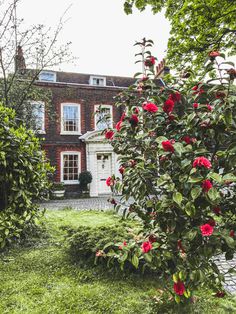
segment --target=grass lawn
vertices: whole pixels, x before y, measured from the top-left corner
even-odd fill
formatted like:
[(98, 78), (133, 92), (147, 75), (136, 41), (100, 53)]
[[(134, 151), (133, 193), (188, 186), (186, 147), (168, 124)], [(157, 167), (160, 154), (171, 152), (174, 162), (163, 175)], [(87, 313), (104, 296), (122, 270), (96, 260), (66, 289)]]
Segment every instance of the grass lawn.
[(203, 291), (198, 295), (196, 303), (183, 308), (166, 299), (159, 303), (160, 292), (161, 284), (158, 278), (152, 278), (135, 274), (115, 274), (98, 267), (84, 267), (73, 264), (70, 260), (64, 246), (64, 231), (58, 228), (64, 226), (99, 226), (112, 224), (119, 219), (111, 213), (91, 212), (81, 212), (70, 210), (62, 210), (58, 211), (47, 211), (45, 215), (46, 228), (49, 236), (41, 239), (33, 239), (32, 244), (13, 248), (8, 252), (1, 254), (0, 267), (0, 314), (14, 314), (19, 313), (30, 314), (78, 313), (85, 314), (94, 313), (98, 314), (113, 313), (127, 314), (182, 313), (235, 313), (236, 306), (231, 297), (223, 299), (212, 298), (208, 290)]

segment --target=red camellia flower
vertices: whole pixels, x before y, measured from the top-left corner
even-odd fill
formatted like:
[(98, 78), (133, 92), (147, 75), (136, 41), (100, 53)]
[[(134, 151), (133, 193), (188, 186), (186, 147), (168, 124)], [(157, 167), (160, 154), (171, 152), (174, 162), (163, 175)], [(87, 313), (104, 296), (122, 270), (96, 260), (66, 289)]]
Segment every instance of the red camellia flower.
[(207, 223), (213, 227), (215, 227), (216, 223), (215, 220), (211, 218), (212, 219), (209, 219)]
[(144, 63), (145, 65), (145, 66), (149, 67), (154, 65), (155, 63), (155, 57), (151, 56), (150, 57), (146, 59)]
[(109, 176), (106, 180), (106, 185), (109, 186), (113, 186), (114, 184), (114, 180), (110, 177)]
[(139, 113), (139, 108), (135, 107), (137, 108), (134, 108), (134, 113), (137, 114)]
[(144, 103), (143, 105), (143, 109), (149, 112), (153, 112), (154, 113), (158, 111), (158, 107), (153, 103)]
[(227, 294), (223, 291), (218, 291), (214, 296), (220, 298), (222, 298)]
[(149, 236), (149, 242), (153, 243), (157, 241), (157, 237), (156, 236), (152, 234), (152, 235)]
[(120, 120), (120, 121), (124, 121), (125, 117), (126, 117), (126, 113), (124, 112), (123, 112), (121, 117)]
[(163, 149), (168, 152), (174, 153), (174, 147), (171, 142), (172, 141), (166, 140), (168, 141), (163, 141), (162, 144)]
[(163, 109), (164, 112), (168, 114), (172, 112), (174, 108), (174, 101), (170, 99), (167, 99), (164, 104)]
[(119, 171), (123, 176), (123, 174), (125, 170), (125, 169), (122, 165), (119, 169)]
[(207, 105), (207, 109), (210, 111), (212, 111), (212, 106), (208, 104)]
[(217, 215), (220, 215), (221, 214), (221, 210), (220, 207), (217, 206), (213, 208), (213, 212)]
[(200, 106), (199, 105), (198, 103), (194, 103), (193, 106), (194, 109), (196, 109)]
[(129, 122), (130, 122), (132, 126), (137, 126), (137, 125), (139, 121), (139, 119), (137, 115), (133, 114), (129, 120)]
[(198, 157), (194, 160), (193, 165), (194, 168), (199, 167), (203, 167), (209, 169), (213, 166), (212, 165), (210, 161), (206, 158), (202, 156), (200, 157)]
[(176, 294), (181, 296), (182, 295), (183, 295), (186, 289), (185, 290), (185, 286), (183, 282), (179, 280), (176, 284), (175, 282), (173, 287), (174, 291)]
[(212, 235), (213, 231), (214, 231), (214, 227), (207, 223), (208, 224), (203, 224), (205, 225), (200, 226), (200, 231), (201, 229), (202, 236), (208, 236)]
[(204, 192), (208, 192), (213, 186), (210, 180), (207, 179), (203, 181), (202, 184), (202, 188)]
[(152, 243), (149, 241), (145, 241), (147, 242), (143, 242), (141, 246), (143, 254), (144, 253), (148, 253), (152, 248)]
[(217, 51), (212, 51), (209, 53), (209, 57), (213, 57), (214, 58), (220, 56), (220, 53)]
[(105, 133), (105, 138), (108, 139), (113, 139), (114, 133), (112, 130), (106, 130)]
[(233, 230), (231, 230), (229, 234), (230, 237), (234, 237), (235, 235), (235, 231)]
[(117, 122), (116, 126), (116, 130), (119, 132), (121, 129), (122, 121), (120, 120), (121, 121)]
[(182, 137), (182, 139), (186, 144), (190, 144), (194, 143), (194, 139), (189, 136), (186, 136)]
[(181, 94), (179, 92), (175, 92), (175, 93), (170, 95), (169, 98), (171, 100), (175, 102), (179, 102), (181, 99)]
[(196, 85), (191, 89), (194, 91), (198, 90), (198, 86)]

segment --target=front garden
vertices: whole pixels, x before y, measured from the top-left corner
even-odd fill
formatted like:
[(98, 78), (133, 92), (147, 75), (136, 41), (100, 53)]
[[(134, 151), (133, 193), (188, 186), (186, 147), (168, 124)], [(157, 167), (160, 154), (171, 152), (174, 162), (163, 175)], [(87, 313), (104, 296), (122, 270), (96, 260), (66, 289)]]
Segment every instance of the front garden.
[[(214, 314), (236, 312), (236, 300), (229, 296), (225, 298), (217, 298), (212, 296), (212, 291), (206, 287), (196, 294), (194, 303), (190, 303), (184, 306), (177, 304), (172, 297), (163, 294), (164, 283), (156, 275), (145, 273), (145, 275), (134, 270), (122, 272), (118, 269), (108, 268), (101, 264), (95, 266), (92, 260), (87, 263), (85, 259), (74, 256), (68, 248), (69, 239), (65, 236), (72, 230), (78, 230), (82, 227), (84, 231), (88, 230), (98, 234), (100, 229), (107, 228), (113, 228), (118, 224), (125, 227), (125, 223), (112, 213), (105, 213), (92, 211), (80, 212), (67, 209), (58, 211), (46, 211), (43, 226), (40, 222), (41, 232), (35, 231), (33, 236), (15, 246), (1, 255), (0, 268), (0, 276), (1, 280), (0, 295), (1, 299), (0, 310), (2, 314), (16, 314), (21, 313), (28, 314), (51, 313), (84, 313), (119, 313), (123, 314), (128, 313), (205, 313), (211, 313), (214, 307)], [(89, 252), (89, 247), (84, 246), (84, 253)], [(93, 243), (95, 248), (97, 243)]]

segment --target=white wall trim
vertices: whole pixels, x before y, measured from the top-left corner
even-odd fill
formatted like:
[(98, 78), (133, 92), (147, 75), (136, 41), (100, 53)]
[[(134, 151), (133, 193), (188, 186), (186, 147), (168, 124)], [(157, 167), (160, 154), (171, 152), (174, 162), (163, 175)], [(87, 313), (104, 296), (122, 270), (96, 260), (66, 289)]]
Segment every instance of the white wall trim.
[[(63, 135), (81, 135), (81, 105), (79, 103), (69, 102), (64, 102), (62, 103), (61, 104), (60, 112), (61, 114), (61, 130), (60, 134)], [(63, 108), (66, 106), (70, 106), (79, 108), (78, 109), (78, 131), (65, 131), (63, 128), (63, 116), (64, 118), (63, 112)]]
[(79, 181), (77, 180), (63, 180), (63, 156), (66, 155), (78, 155), (78, 177), (81, 171), (81, 152), (75, 151), (62, 151), (60, 154), (60, 181), (64, 183), (66, 185), (79, 184)]

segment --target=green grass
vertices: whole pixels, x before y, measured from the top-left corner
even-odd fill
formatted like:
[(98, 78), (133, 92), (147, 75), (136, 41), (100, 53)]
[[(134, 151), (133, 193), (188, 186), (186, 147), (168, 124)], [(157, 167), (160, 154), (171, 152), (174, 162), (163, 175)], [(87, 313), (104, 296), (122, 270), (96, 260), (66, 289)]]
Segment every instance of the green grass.
[(82, 226), (99, 226), (112, 224), (119, 219), (110, 213), (92, 212), (78, 212), (70, 210), (63, 210), (59, 211), (47, 211), (45, 215), (46, 227), (49, 237), (31, 241), (35, 245), (17, 247), (2, 255), (0, 263), (0, 314), (8, 314), (24, 314), (52, 314), (56, 313), (61, 314), (68, 313), (95, 314), (115, 313), (126, 314), (183, 313), (230, 313), (230, 297), (224, 300), (212, 298), (207, 290), (202, 292), (194, 305), (189, 305), (184, 309), (165, 298), (162, 302), (158, 301), (161, 293), (156, 289), (160, 289), (162, 285), (158, 278), (152, 278), (135, 274), (115, 274), (97, 267), (84, 267), (73, 264), (70, 260), (64, 247), (64, 231), (58, 227), (69, 226), (75, 227)]

